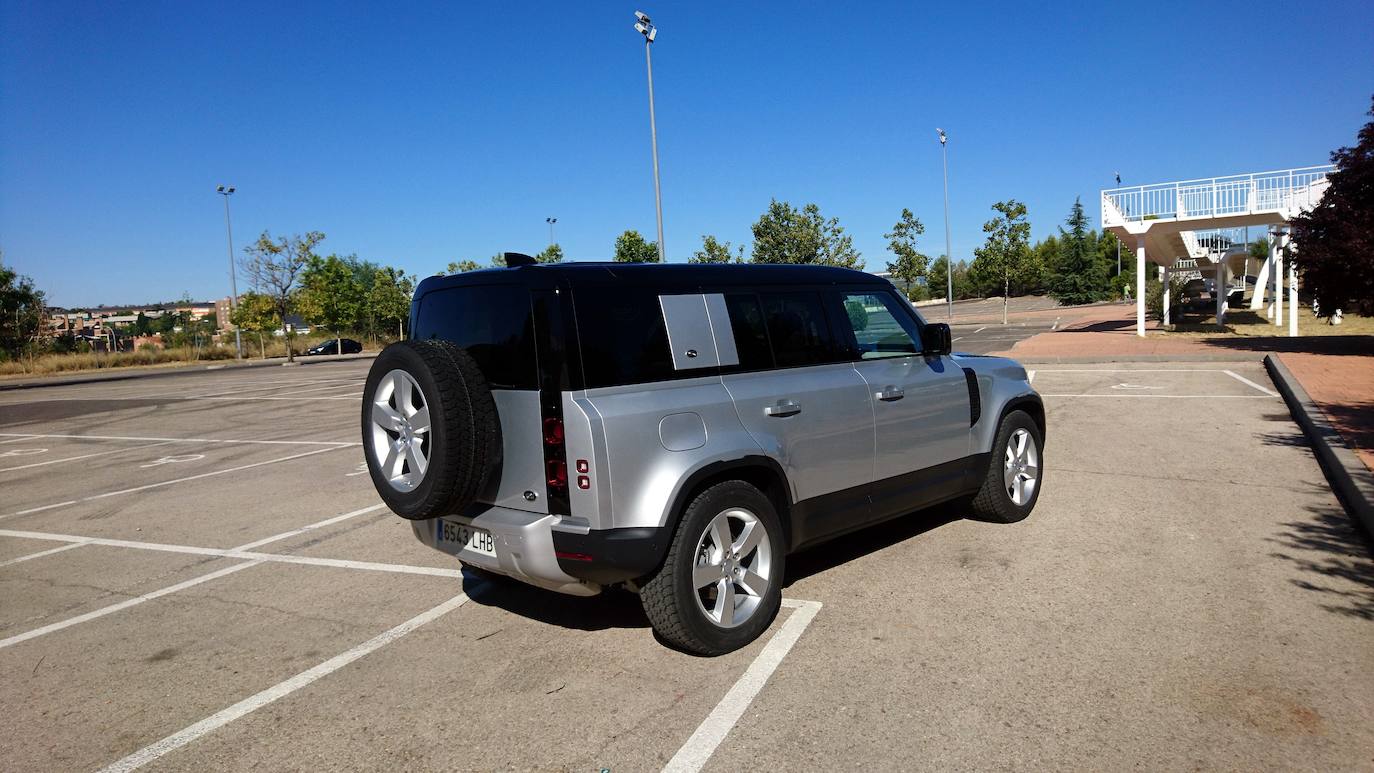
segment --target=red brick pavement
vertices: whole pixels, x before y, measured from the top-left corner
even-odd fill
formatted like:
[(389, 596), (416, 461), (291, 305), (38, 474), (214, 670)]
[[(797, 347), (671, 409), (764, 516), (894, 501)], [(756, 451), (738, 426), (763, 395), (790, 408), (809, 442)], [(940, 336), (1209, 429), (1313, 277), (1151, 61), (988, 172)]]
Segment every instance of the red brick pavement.
[(1374, 470), (1374, 356), (1354, 354), (1348, 355), (1287, 352), (1277, 355), (1299, 381), (1312, 399), (1319, 406), (1336, 429), (1369, 469)]

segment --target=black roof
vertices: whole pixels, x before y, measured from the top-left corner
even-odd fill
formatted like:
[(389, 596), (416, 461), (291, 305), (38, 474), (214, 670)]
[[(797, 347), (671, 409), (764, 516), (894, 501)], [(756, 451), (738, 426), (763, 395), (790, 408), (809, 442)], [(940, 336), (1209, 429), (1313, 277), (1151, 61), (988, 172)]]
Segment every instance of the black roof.
[(700, 287), (757, 284), (772, 286), (785, 285), (863, 285), (888, 286), (887, 279), (861, 271), (831, 266), (799, 264), (693, 264), (673, 263), (663, 264), (580, 261), (509, 268), (490, 268), (453, 275), (428, 277), (420, 283), (416, 297), (440, 288), (476, 284), (499, 284), (522, 283), (532, 286), (576, 285), (653, 284), (668, 290), (690, 291)]

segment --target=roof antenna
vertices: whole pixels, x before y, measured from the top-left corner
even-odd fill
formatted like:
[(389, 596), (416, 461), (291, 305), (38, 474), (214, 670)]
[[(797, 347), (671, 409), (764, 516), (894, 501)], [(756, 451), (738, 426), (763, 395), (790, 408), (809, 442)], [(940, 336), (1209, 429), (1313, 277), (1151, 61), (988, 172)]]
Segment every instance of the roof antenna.
[(503, 255), (505, 262), (508, 267), (516, 267), (536, 265), (538, 261), (531, 256), (525, 254), (513, 252), (504, 252)]

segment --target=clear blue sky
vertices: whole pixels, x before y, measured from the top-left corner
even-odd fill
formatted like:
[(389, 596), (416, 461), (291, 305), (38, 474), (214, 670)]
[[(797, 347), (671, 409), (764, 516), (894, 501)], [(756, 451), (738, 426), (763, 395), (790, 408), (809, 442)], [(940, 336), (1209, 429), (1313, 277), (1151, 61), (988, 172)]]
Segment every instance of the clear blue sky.
[[(486, 259), (499, 250), (535, 252), (547, 243), (546, 216), (558, 217), (557, 238), (571, 259), (605, 259), (621, 229), (654, 230), (643, 49), (628, 3), (417, 4), (64, 2), (0, 0), (0, 242), (5, 262), (32, 276), (56, 304), (132, 303), (179, 296), (222, 297), (228, 289), (222, 204), (214, 185), (232, 183), (236, 250), (259, 233), (326, 232), (323, 249), (398, 265), (423, 276), (458, 258)], [(932, 256), (944, 251), (938, 125), (949, 131), (953, 253), (969, 258), (994, 201), (1014, 197), (1028, 204), (1036, 239), (1054, 232), (1077, 195), (1097, 220), (1097, 193), (1118, 169), (1129, 184), (1325, 163), (1332, 148), (1352, 143), (1374, 91), (1374, 7), (1366, 0), (1299, 5), (1291, 2), (1076, 4), (1005, 3), (790, 4), (644, 2), (660, 29), (654, 55), (668, 259), (685, 261), (706, 233), (744, 244), (770, 197), (818, 205), (841, 220), (873, 271), (886, 262), (883, 235), (906, 205), (928, 226), (920, 248)]]

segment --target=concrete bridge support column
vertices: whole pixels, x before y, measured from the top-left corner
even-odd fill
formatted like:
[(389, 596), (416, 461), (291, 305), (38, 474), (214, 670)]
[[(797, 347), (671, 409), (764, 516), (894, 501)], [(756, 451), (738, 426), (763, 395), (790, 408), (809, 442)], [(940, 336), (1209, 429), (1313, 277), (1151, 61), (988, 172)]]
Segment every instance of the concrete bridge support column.
[(1170, 270), (1164, 266), (1160, 266), (1160, 280), (1162, 284), (1162, 324), (1166, 326), (1171, 324), (1171, 319), (1170, 306), (1171, 302), (1170, 287)]
[(1274, 325), (1280, 327), (1283, 323), (1283, 275), (1284, 265), (1282, 245), (1283, 237), (1282, 232), (1276, 230), (1272, 239), (1274, 253)]
[(1136, 260), (1136, 298), (1137, 334), (1140, 338), (1145, 336), (1145, 281), (1146, 259), (1145, 244), (1146, 238), (1144, 233), (1137, 235)]
[(1268, 254), (1263, 262), (1259, 265), (1250, 303), (1250, 310), (1257, 310), (1264, 307), (1272, 270), (1275, 247), (1271, 238)]
[(1226, 267), (1224, 262), (1219, 262), (1216, 266), (1216, 275), (1214, 281), (1214, 289), (1216, 293), (1216, 322), (1219, 328), (1224, 326), (1227, 308)]

